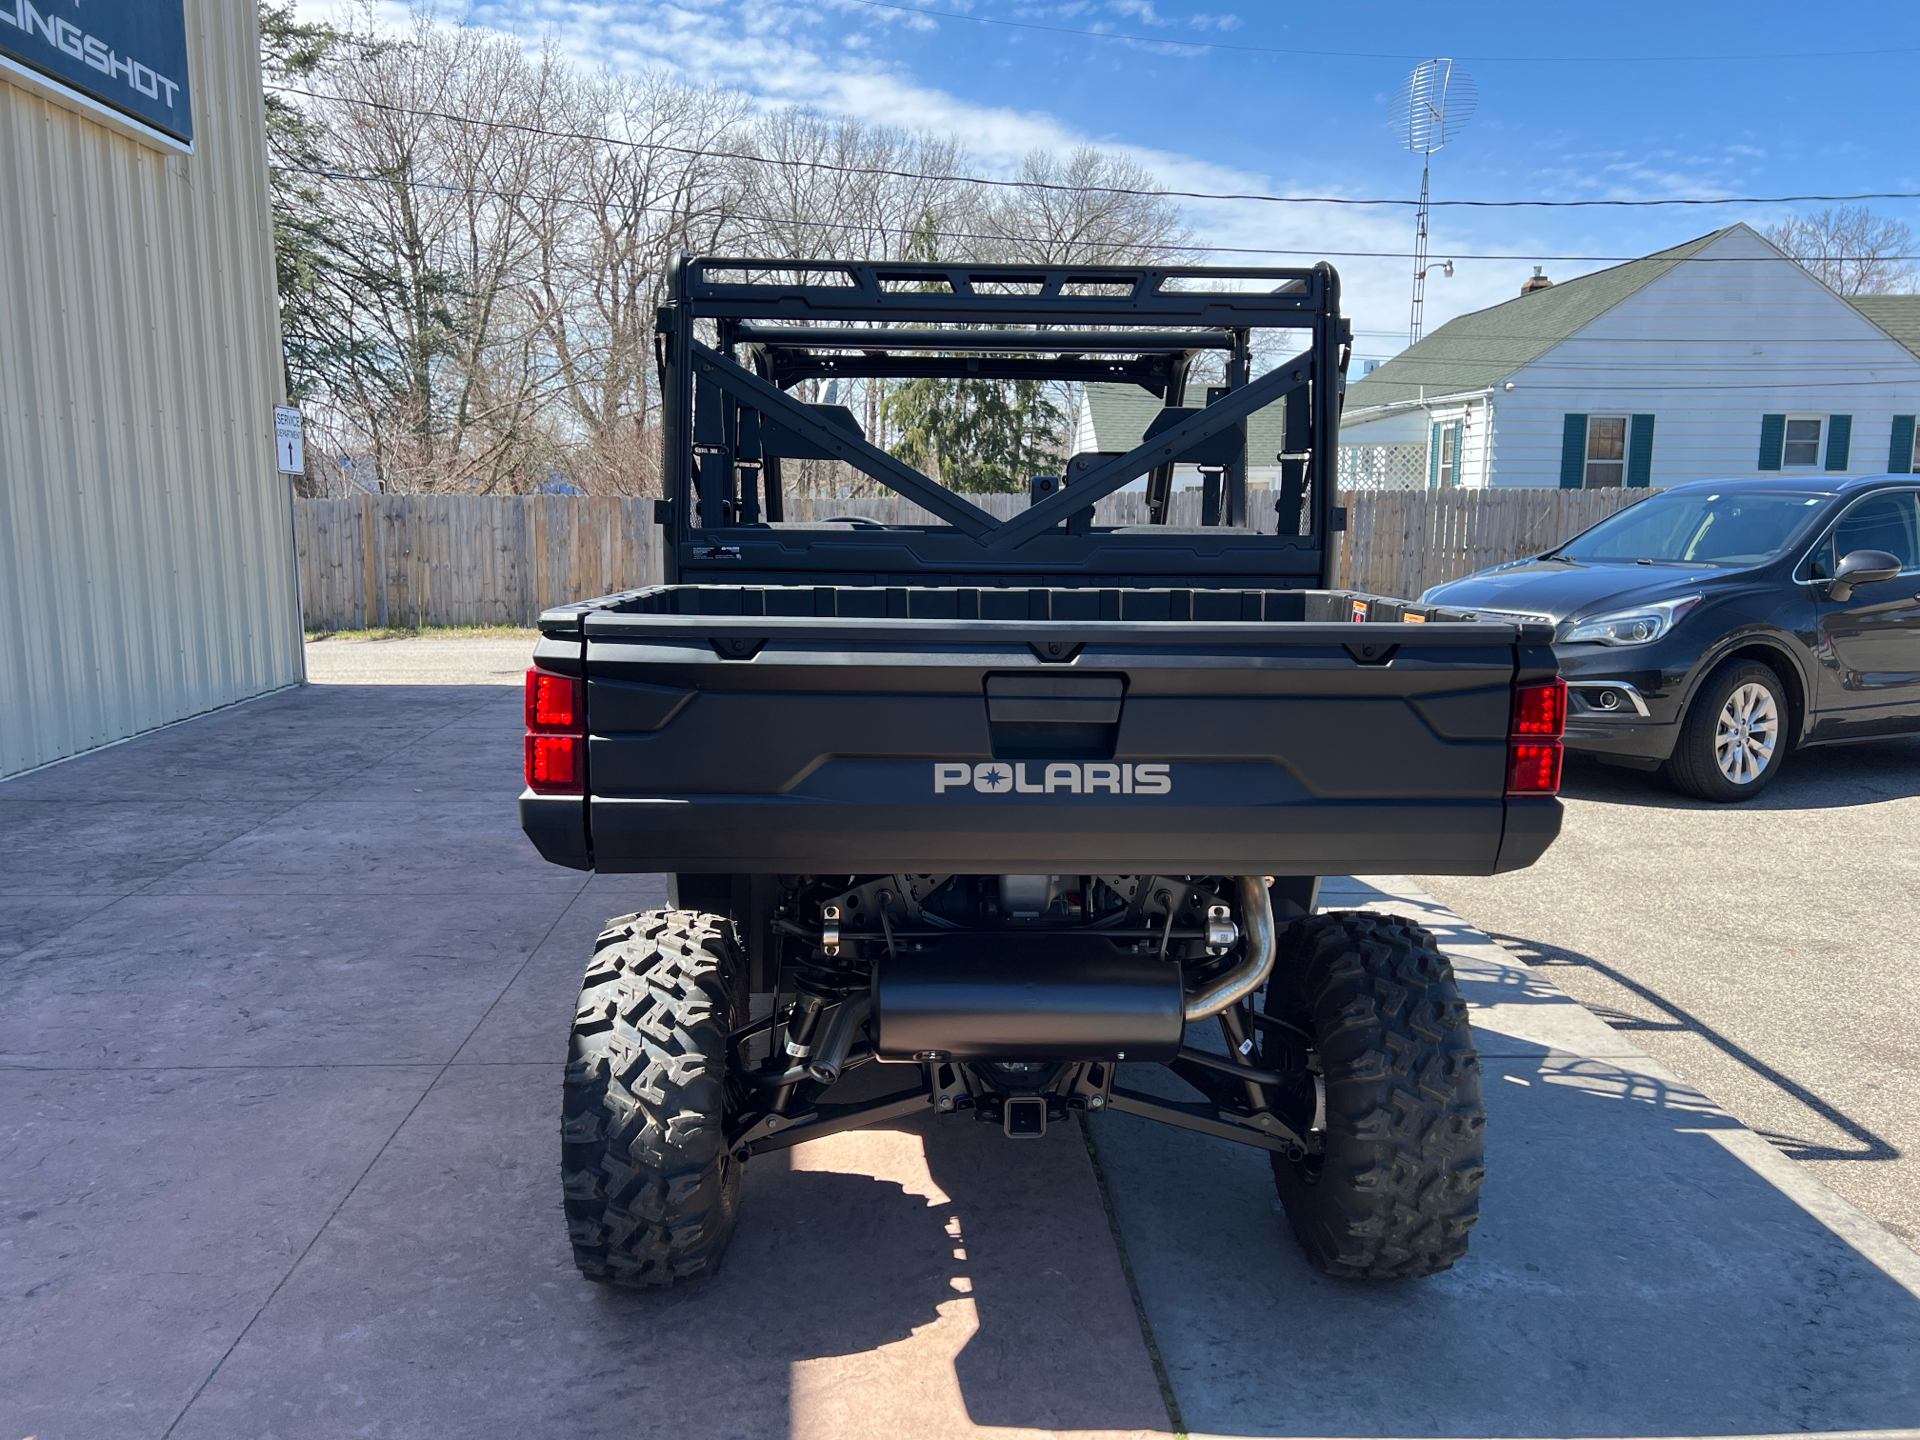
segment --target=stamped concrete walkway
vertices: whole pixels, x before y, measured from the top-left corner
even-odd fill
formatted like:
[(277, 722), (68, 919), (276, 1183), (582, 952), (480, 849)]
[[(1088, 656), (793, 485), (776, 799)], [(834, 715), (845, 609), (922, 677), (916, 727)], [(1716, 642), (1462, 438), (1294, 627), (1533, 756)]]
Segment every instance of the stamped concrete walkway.
[(982, 1434), (1675, 1435), (1920, 1426), (1920, 1260), (1513, 959), (1409, 887), (1346, 885), (1328, 901), (1418, 911), (1459, 958), (1488, 1059), (1490, 1182), (1471, 1257), (1447, 1277), (1393, 1289), (1335, 1284), (1308, 1273), (1284, 1231), (1262, 1157), (1114, 1115), (1019, 1146), (962, 1119), (828, 1138), (749, 1167), (744, 1218), (723, 1276), (667, 1295), (618, 1296), (580, 1282), (568, 1262), (558, 1201), (555, 1112), (564, 1029), (586, 948), (604, 916), (661, 902), (654, 878), (590, 878), (543, 866), (515, 829), (518, 693), (495, 686), (313, 685), (0, 785), (0, 1440), (141, 1437), (944, 1437)]

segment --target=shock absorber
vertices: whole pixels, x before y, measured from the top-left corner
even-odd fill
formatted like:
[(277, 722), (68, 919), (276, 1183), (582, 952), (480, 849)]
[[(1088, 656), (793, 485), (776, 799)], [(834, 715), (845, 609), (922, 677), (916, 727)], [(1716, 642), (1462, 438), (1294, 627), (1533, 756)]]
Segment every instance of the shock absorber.
[(869, 982), (865, 965), (840, 942), (841, 908), (830, 902), (822, 907), (822, 943), (796, 968), (795, 985), (796, 998), (786, 1026), (781, 1049), (786, 1079), (774, 1092), (770, 1107), (773, 1113), (785, 1114), (795, 1087), (805, 1075), (821, 1035), (821, 1017), (829, 1007), (845, 1003), (852, 992), (865, 988)]

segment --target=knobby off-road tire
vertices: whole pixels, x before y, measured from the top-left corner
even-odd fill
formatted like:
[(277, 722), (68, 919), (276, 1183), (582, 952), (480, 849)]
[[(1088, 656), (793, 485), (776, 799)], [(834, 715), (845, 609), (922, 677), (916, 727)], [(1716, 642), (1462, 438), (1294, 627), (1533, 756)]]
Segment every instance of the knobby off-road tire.
[[(1665, 767), (1668, 780), (1683, 793), (1712, 802), (1737, 803), (1759, 794), (1779, 773), (1790, 747), (1786, 689), (1774, 670), (1762, 662), (1737, 659), (1722, 665), (1704, 680), (1682, 722), (1674, 751)], [(1736, 752), (1745, 749), (1744, 764)]]
[(717, 1269), (733, 1230), (739, 1203), (741, 1168), (725, 1145), (727, 1036), (744, 1015), (743, 969), (724, 918), (691, 911), (649, 911), (609, 921), (586, 972), (570, 1039), (562, 1125), (562, 1169), (565, 1211), (576, 1264), (586, 1279), (624, 1287), (656, 1287), (707, 1276)]
[[(1310, 1259), (1330, 1276), (1377, 1279), (1415, 1278), (1447, 1269), (1466, 1253), (1484, 1171), (1484, 1116), (1478, 1059), (1450, 965), (1428, 931), (1399, 918), (1356, 912), (1336, 912), (1295, 921), (1283, 928), (1265, 1012), (1312, 1035), (1325, 1080), (1325, 1153), (1296, 1161), (1274, 1153), (1273, 1174), (1291, 1226)], [(1301, 1054), (1283, 1055), (1287, 1042), (1261, 1026), (1263, 1052), (1296, 1065)]]

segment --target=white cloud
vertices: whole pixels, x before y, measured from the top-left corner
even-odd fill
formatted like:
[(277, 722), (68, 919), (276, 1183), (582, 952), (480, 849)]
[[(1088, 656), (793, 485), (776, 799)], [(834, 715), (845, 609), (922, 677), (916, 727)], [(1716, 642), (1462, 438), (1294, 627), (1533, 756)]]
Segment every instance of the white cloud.
[[(1044, 109), (982, 104), (920, 79), (873, 44), (850, 45), (844, 29), (826, 23), (823, 8), (764, 0), (680, 0), (644, 5), (628, 0), (479, 0), (464, 12), (439, 11), (444, 22), (490, 24), (534, 45), (550, 34), (579, 63), (627, 70), (661, 65), (695, 83), (717, 83), (744, 90), (764, 105), (798, 104), (881, 123), (959, 135), (984, 172), (1006, 174), (1033, 148), (1060, 150), (1092, 142), (1139, 161), (1172, 190), (1276, 194), (1339, 194), (1323, 180), (1250, 170), (1182, 151), (1139, 145), (1089, 132)], [(1412, 276), (1410, 258), (1342, 258), (1338, 251), (1410, 251), (1413, 238), (1412, 210), (1185, 200), (1182, 212), (1200, 244), (1304, 253), (1205, 256), (1209, 263), (1302, 267), (1325, 255), (1342, 274), (1346, 311), (1365, 332), (1355, 349), (1362, 355), (1389, 355), (1404, 341)], [(1453, 315), (1512, 297), (1531, 267), (1519, 261), (1460, 261), (1453, 278), (1429, 275), (1427, 329)], [(1614, 186), (1698, 186), (1699, 181), (1628, 156), (1579, 157), (1563, 153), (1555, 182), (1587, 191), (1597, 170)], [(1444, 259), (1446, 243), (1474, 252), (1555, 249), (1505, 223), (1500, 244), (1469, 241), (1466, 218), (1442, 215), (1432, 254)], [(858, 7), (861, 39), (882, 39), (889, 25), (911, 20), (899, 12)], [(336, 18), (361, 8), (356, 0), (296, 0), (303, 18)], [(375, 18), (386, 24), (405, 24), (408, 11), (399, 0), (375, 0)], [(1111, 0), (1102, 10), (1128, 9), (1138, 23), (1159, 21), (1150, 4)]]

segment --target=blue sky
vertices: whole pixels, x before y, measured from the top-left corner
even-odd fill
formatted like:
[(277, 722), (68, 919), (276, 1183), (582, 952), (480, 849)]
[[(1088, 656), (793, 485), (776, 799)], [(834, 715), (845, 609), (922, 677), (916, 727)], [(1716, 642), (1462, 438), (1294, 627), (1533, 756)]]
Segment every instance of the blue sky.
[[(1611, 6), (1372, 4), (1299, 8), (1205, 0), (925, 0), (900, 0), (898, 8), (852, 0), (477, 0), (442, 4), (440, 17), (514, 32), (532, 43), (551, 33), (584, 62), (633, 69), (662, 64), (693, 80), (729, 83), (764, 99), (961, 134), (984, 169), (1008, 169), (1028, 148), (1094, 141), (1133, 153), (1174, 188), (1371, 197), (1417, 195), (1420, 161), (1399, 148), (1386, 123), (1391, 96), (1417, 55), (1456, 55), (1479, 87), (1478, 110), (1463, 135), (1435, 157), (1434, 198), (1650, 198), (1920, 190), (1913, 77), (1920, 68), (1920, 9), (1876, 2), (1849, 7), (1844, 28), (1801, 5), (1619, 3)], [(1740, 219), (1763, 225), (1794, 206), (1436, 212), (1433, 255), (1638, 255)], [(1326, 251), (1406, 251), (1412, 241), (1408, 210), (1187, 201), (1183, 213), (1202, 242)], [(1411, 261), (1339, 258), (1363, 356), (1385, 357), (1404, 343)], [(1426, 324), (1512, 296), (1534, 260), (1458, 260), (1453, 278), (1430, 278)], [(982, 18), (1143, 37), (1119, 40), (982, 22)], [(1920, 203), (1887, 200), (1874, 208), (1920, 226)], [(1548, 259), (1546, 273), (1562, 280), (1603, 262)], [(341, 0), (300, 0), (304, 14), (335, 13)], [(1184, 39), (1267, 51), (1181, 46)]]

